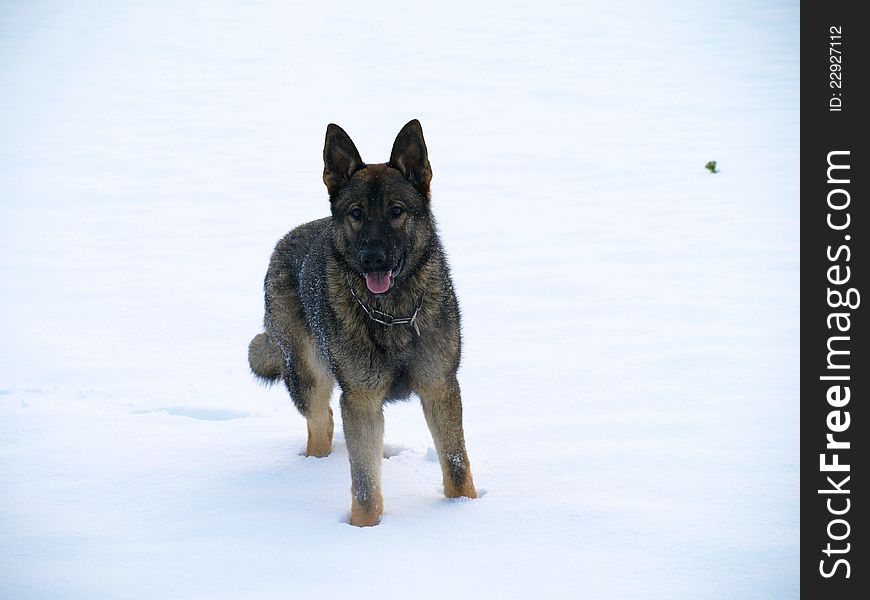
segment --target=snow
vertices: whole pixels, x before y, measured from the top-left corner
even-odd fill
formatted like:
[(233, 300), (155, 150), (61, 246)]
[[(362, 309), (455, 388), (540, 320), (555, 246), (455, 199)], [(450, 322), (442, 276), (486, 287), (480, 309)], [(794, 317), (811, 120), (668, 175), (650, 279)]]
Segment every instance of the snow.
[[(798, 595), (799, 11), (798, 2), (563, 2), (313, 3), (299, 8), (283, 2), (81, 2), (0, 3), (0, 597), (5, 598), (390, 598), (793, 598)], [(433, 204), (463, 310), (464, 358), (460, 373), (468, 447), (480, 499), (444, 500), (432, 443), (417, 400), (386, 408), (385, 514), (380, 527), (360, 529), (347, 525), (351, 482), (339, 421), (334, 454), (325, 459), (304, 458), (306, 427), (283, 389), (257, 386), (246, 365), (246, 344), (262, 325), (262, 279), (273, 244), (292, 226), (328, 214), (320, 157), (326, 124), (342, 124), (368, 162), (386, 161), (395, 133), (411, 118), (421, 119), (433, 167)], [(720, 174), (703, 169), (716, 159)]]

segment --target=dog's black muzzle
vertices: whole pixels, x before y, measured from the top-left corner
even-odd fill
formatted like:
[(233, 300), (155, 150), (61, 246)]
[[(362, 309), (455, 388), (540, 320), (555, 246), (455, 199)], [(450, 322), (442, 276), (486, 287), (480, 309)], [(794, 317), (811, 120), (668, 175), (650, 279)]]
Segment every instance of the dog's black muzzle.
[(378, 243), (370, 243), (364, 249), (359, 252), (359, 262), (362, 268), (363, 273), (381, 272), (389, 270), (387, 259), (387, 255), (385, 245)]

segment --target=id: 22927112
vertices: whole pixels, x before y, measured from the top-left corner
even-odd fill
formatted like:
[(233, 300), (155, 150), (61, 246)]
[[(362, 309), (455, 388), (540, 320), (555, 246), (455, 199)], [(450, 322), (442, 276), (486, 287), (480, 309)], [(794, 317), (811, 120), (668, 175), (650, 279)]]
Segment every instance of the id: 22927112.
[(834, 112), (838, 112), (842, 110), (843, 102), (842, 96), (843, 82), (842, 60), (843, 56), (842, 51), (842, 26), (830, 26), (829, 29), (829, 88), (832, 90), (829, 102), (829, 111)]

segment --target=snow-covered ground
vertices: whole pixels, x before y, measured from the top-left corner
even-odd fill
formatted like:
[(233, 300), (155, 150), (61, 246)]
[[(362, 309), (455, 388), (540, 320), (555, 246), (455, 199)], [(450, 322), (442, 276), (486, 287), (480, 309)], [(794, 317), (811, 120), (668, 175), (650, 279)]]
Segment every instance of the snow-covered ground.
[[(12, 599), (466, 598), (795, 598), (798, 588), (798, 139), (799, 3), (756, 0), (716, 3), (669, 1), (363, 3), (211, 2), (0, 2), (0, 597)], [(481, 499), (447, 502), (418, 400), (386, 408), (385, 517), (378, 528), (348, 526), (350, 474), (340, 426), (333, 456), (305, 459), (305, 424), (282, 389), (257, 386), (246, 365), (246, 344), (262, 325), (262, 276), (273, 245), (293, 225), (328, 214), (320, 154), (327, 122), (341, 123), (369, 162), (384, 161), (399, 127), (416, 116), (423, 124), (434, 172), (433, 201), (464, 313), (463, 391), (468, 447)], [(718, 160), (719, 175), (703, 170), (708, 160)]]

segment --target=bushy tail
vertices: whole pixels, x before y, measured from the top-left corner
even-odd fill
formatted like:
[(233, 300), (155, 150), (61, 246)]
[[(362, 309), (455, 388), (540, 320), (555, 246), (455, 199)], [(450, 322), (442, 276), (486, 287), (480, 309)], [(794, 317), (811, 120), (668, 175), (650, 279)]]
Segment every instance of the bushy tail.
[(269, 383), (273, 383), (282, 377), (282, 371), (283, 357), (280, 350), (266, 333), (260, 333), (253, 338), (249, 345), (248, 356), (250, 367), (253, 373), (261, 379)]

